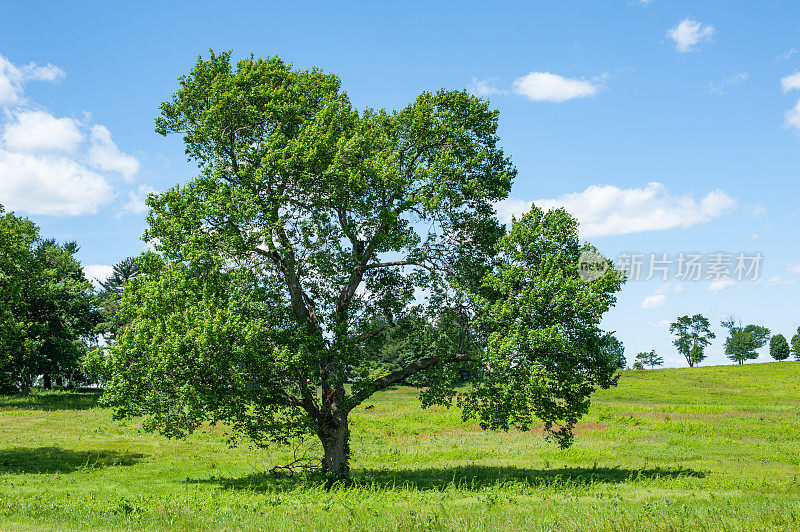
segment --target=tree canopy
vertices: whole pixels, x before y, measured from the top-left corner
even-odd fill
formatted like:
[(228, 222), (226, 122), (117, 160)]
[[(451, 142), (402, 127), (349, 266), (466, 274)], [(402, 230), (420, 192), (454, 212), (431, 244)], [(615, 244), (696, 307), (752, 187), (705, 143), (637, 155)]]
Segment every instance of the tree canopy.
[(791, 351), (793, 356), (798, 360), (800, 360), (800, 327), (798, 327), (796, 334), (792, 336), (791, 343)]
[(663, 357), (657, 355), (655, 351), (652, 350), (648, 352), (641, 352), (636, 355), (636, 361), (643, 367), (648, 365), (651, 369), (657, 366), (663, 365), (664, 361)]
[(770, 356), (777, 361), (782, 361), (788, 359), (790, 355), (790, 347), (786, 338), (781, 334), (776, 334), (770, 338)]
[(752, 325), (744, 326), (733, 317), (722, 321), (722, 326), (729, 330), (729, 335), (725, 342), (725, 354), (732, 360), (739, 364), (743, 364), (747, 360), (757, 359), (759, 355), (757, 350), (765, 346), (770, 336), (770, 330), (762, 326)]
[(716, 336), (710, 329), (710, 321), (701, 314), (696, 314), (692, 316), (685, 315), (680, 317), (674, 322), (670, 324), (670, 331), (675, 337), (673, 344), (685, 358), (689, 366), (693, 367), (706, 358), (704, 350)]
[[(537, 417), (560, 444), (569, 445), (576, 420), (587, 410), (592, 390), (614, 384), (614, 367), (606, 355), (600, 317), (613, 305), (623, 277), (612, 267), (599, 279), (584, 283), (577, 272), (579, 254), (594, 248), (579, 241), (576, 221), (562, 209), (544, 212), (534, 207), (507, 229), (497, 221), (493, 204), (507, 196), (516, 171), (497, 143), (498, 114), (486, 102), (463, 91), (424, 92), (400, 111), (353, 108), (337, 77), (319, 70), (297, 70), (277, 58), (246, 58), (233, 65), (229, 53), (213, 54), (207, 59), (200, 58), (169, 101), (162, 103), (157, 132), (182, 134), (188, 157), (199, 165), (198, 176), (149, 200), (147, 237), (157, 249), (137, 259), (142, 273), (130, 280), (120, 303), (120, 319), (125, 323), (110, 350), (106, 399), (120, 416), (146, 415), (146, 427), (171, 436), (184, 435), (205, 421), (229, 423), (233, 439), (244, 434), (260, 445), (313, 433), (323, 442), (323, 468), (336, 478), (348, 475), (349, 412), (372, 394), (413, 377), (423, 386), (422, 405), (460, 403), (464, 416), (476, 418), (484, 428), (532, 427)], [(403, 337), (404, 355), (390, 371), (380, 362), (389, 338)], [(457, 393), (455, 383), (467, 375), (471, 385)]]
[(45, 384), (49, 385), (51, 378), (72, 378), (79, 374), (80, 362), (91, 339), (97, 316), (93, 303), (93, 290), (74, 256), (79, 247), (73, 242), (62, 244), (40, 238), (38, 227), (32, 221), (5, 212), (0, 205), (0, 390), (6, 392), (19, 390), (26, 394), (38, 376), (44, 376)]

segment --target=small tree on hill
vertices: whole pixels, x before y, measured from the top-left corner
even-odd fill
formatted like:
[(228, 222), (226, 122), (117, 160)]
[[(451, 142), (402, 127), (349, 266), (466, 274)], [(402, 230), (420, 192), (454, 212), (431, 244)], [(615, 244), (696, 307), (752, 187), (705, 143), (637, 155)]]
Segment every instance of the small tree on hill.
[(612, 333), (608, 333), (603, 337), (602, 350), (606, 357), (611, 367), (616, 370), (626, 369), (627, 361), (624, 354), (625, 351), (624, 346), (621, 341), (616, 338)]
[(710, 331), (710, 321), (701, 314), (697, 314), (692, 316), (681, 316), (674, 322), (670, 324), (670, 331), (675, 337), (673, 344), (685, 358), (689, 366), (693, 367), (705, 359), (704, 348), (711, 343), (711, 340), (715, 338), (715, 334)]
[(741, 321), (737, 322), (734, 317), (731, 317), (721, 322), (722, 326), (729, 330), (729, 335), (725, 342), (725, 352), (728, 358), (742, 365), (747, 360), (757, 359), (759, 355), (757, 351), (766, 344), (770, 336), (770, 330), (764, 327), (755, 325), (742, 326)]
[(790, 347), (788, 342), (782, 334), (775, 334), (770, 340), (770, 356), (777, 361), (782, 361), (788, 359), (790, 355)]
[(791, 342), (791, 349), (792, 355), (796, 358), (794, 359), (800, 360), (800, 327), (798, 327), (797, 333), (792, 337)]
[(657, 355), (655, 351), (651, 350), (650, 352), (641, 352), (636, 355), (636, 360), (643, 366), (649, 366), (651, 369), (657, 366), (661, 366), (664, 362), (663, 357)]

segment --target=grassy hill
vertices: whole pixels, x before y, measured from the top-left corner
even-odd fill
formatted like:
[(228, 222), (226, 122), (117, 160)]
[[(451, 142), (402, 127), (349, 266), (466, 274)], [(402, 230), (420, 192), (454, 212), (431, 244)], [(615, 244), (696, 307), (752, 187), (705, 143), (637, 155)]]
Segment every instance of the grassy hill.
[(618, 388), (596, 394), (590, 414), (582, 422), (574, 446), (564, 452), (547, 443), (539, 432), (492, 433), (461, 421), (458, 409), (419, 409), (414, 389), (403, 388), (381, 393), (357, 410), (352, 423), (354, 484), (326, 491), (320, 481), (308, 478), (272, 478), (264, 470), (290, 458), (290, 449), (227, 448), (223, 427), (210, 427), (184, 440), (174, 441), (140, 431), (138, 424), (113, 422), (109, 411), (95, 407), (97, 394), (72, 392), (39, 393), (25, 399), (0, 397), (0, 529), (148, 529), (473, 530), (563, 530), (800, 529), (800, 362), (766, 364), (623, 372)]

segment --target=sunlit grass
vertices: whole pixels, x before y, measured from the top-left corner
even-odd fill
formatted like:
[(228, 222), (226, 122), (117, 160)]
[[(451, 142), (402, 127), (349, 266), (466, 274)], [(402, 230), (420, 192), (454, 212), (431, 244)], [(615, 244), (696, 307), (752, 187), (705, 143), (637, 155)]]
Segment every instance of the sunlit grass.
[(598, 393), (589, 416), (584, 419), (573, 447), (563, 451), (547, 443), (538, 431), (498, 433), (481, 431), (473, 422), (463, 422), (457, 409), (420, 409), (413, 389), (400, 388), (380, 394), (359, 407), (352, 418), (353, 482), (328, 489), (317, 477), (273, 478), (264, 470), (289, 458), (292, 449), (258, 450), (226, 447), (224, 427), (210, 427), (184, 440), (174, 441), (140, 431), (138, 423), (112, 421), (108, 410), (96, 408), (97, 392), (36, 393), (28, 398), (0, 398), (0, 529), (148, 529), (473, 530), (561, 530), (800, 529), (800, 363), (786, 363), (624, 372), (618, 388)]

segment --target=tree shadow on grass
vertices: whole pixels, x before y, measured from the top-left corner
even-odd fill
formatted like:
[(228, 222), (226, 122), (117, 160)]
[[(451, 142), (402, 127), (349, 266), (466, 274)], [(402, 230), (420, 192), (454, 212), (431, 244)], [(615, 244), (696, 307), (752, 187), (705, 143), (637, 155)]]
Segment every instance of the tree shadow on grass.
[(96, 406), (102, 394), (101, 390), (86, 389), (88, 390), (72, 390), (44, 391), (36, 390), (26, 397), (15, 395), (0, 396), (0, 410), (31, 410), (45, 411), (68, 410), (79, 410), (90, 409)]
[(0, 474), (49, 474), (60, 473), (65, 474), (81, 470), (97, 469), (114, 466), (130, 466), (139, 462), (146, 455), (138, 453), (122, 452), (110, 450), (75, 451), (55, 447), (19, 447), (0, 450)]
[[(667, 468), (629, 469), (617, 467), (568, 467), (557, 469), (541, 469), (476, 465), (450, 468), (431, 468), (400, 470), (376, 469), (353, 469), (352, 478), (342, 487), (366, 487), (377, 489), (441, 490), (451, 486), (463, 491), (476, 491), (486, 487), (512, 482), (533, 487), (572, 487), (599, 484), (612, 484), (644, 480), (688, 478), (704, 478), (707, 473), (687, 468)], [(190, 483), (215, 484), (224, 489), (238, 489), (252, 491), (283, 491), (305, 484), (318, 484), (322, 481), (320, 476), (275, 477), (266, 473), (258, 473), (239, 478), (224, 478), (212, 477), (208, 479), (189, 480)]]

